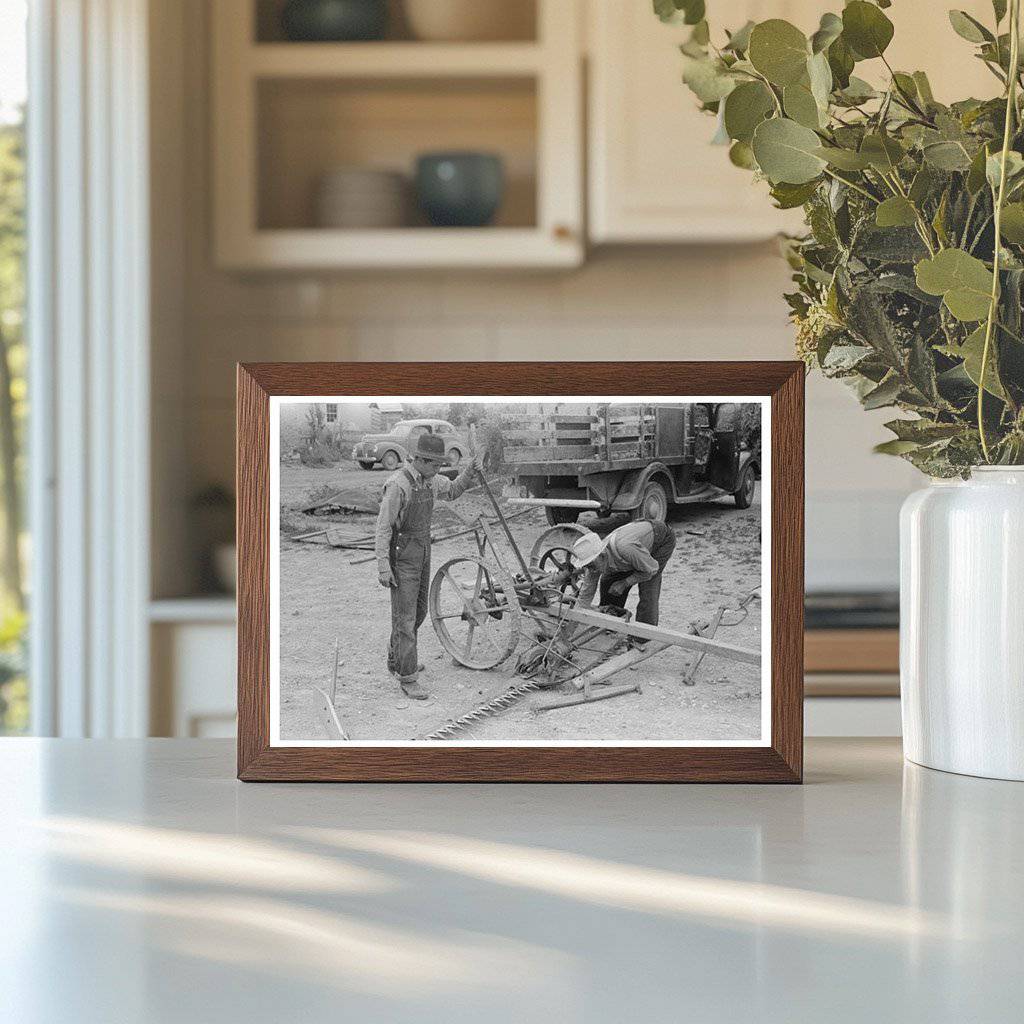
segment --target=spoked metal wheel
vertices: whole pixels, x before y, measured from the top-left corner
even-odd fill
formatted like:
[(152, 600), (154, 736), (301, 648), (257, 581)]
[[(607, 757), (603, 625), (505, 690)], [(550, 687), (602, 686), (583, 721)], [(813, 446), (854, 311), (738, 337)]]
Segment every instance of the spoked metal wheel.
[[(541, 573), (554, 573), (563, 572), (574, 567), (575, 561), (573, 553), (570, 549), (563, 547), (552, 547), (542, 554), (539, 561), (538, 568)], [(559, 587), (560, 591), (564, 595), (576, 596), (580, 590), (577, 582), (568, 581)]]
[(541, 533), (531, 549), (529, 564), (533, 568), (539, 568), (540, 560), (544, 553), (554, 547), (571, 549), (576, 541), (582, 536), (590, 532), (586, 527), (574, 524), (562, 524), (551, 527)]
[(477, 557), (467, 556), (452, 559), (442, 565), (432, 579), (429, 592), (429, 615), (442, 646), (461, 664), (472, 669), (490, 669), (500, 664), (516, 649), (520, 636), (521, 608), (512, 579), (504, 570)]

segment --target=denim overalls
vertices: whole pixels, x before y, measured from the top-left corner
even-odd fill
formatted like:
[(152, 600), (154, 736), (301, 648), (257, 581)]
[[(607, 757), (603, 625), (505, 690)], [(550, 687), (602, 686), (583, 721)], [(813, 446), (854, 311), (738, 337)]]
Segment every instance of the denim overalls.
[(391, 541), (390, 558), (396, 585), (391, 590), (392, 629), (387, 659), (389, 670), (397, 673), (403, 683), (416, 680), (418, 663), (417, 632), (427, 615), (431, 557), (431, 525), (434, 502), (434, 489), (431, 481), (417, 481), (416, 477), (407, 466), (402, 469), (412, 486), (409, 498)]

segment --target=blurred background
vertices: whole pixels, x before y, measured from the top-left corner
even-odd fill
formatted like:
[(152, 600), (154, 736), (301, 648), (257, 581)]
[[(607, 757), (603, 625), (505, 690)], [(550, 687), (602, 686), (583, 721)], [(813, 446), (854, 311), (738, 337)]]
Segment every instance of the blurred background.
[[(795, 348), (783, 298), (789, 275), (775, 236), (800, 229), (799, 217), (775, 210), (748, 173), (733, 167), (680, 80), (677, 48), (687, 30), (659, 23), (648, 0), (132, 0), (57, 2), (0, 0), (0, 568), (0, 729), (71, 735), (231, 735), (234, 728), (234, 610), (230, 561), (233, 525), (235, 362), (269, 360), (789, 359)], [(889, 735), (899, 731), (896, 661), (897, 513), (919, 480), (907, 464), (871, 453), (886, 413), (866, 414), (841, 385), (810, 377), (807, 395), (808, 732)], [(897, 25), (893, 62), (932, 71), (936, 94), (990, 95), (994, 84), (967, 58), (942, 66), (953, 31), (927, 5), (898, 0), (887, 13)], [(778, 15), (812, 31), (828, 4), (809, 0), (708, 2), (712, 30)], [(326, 408), (323, 425), (296, 443), (340, 463), (350, 451)]]

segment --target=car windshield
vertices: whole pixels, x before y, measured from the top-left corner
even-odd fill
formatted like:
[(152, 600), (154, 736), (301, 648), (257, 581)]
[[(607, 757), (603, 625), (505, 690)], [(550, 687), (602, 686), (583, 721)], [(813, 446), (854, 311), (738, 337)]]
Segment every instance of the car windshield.
[(403, 434), (408, 432), (412, 426), (411, 421), (398, 421), (393, 427), (390, 433), (393, 434)]

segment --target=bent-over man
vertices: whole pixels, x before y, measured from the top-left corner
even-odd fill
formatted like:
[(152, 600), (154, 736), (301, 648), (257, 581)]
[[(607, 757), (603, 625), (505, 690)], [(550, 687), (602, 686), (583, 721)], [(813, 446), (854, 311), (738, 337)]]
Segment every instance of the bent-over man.
[(586, 567), (577, 601), (577, 607), (589, 607), (596, 593), (600, 587), (600, 604), (623, 608), (632, 586), (639, 585), (639, 601), (635, 618), (636, 622), (657, 625), (659, 620), (659, 605), (663, 572), (675, 548), (676, 542), (674, 531), (664, 523), (641, 520), (622, 525), (602, 539), (595, 533), (585, 534), (574, 543), (573, 551), (577, 567)]
[(454, 481), (437, 473), (447, 460), (443, 438), (425, 433), (419, 436), (411, 462), (395, 472), (386, 481), (376, 526), (375, 545), (380, 585), (391, 589), (391, 633), (387, 656), (387, 670), (397, 677), (404, 693), (413, 699), (426, 699), (430, 695), (417, 679), (424, 666), (418, 661), (417, 632), (426, 617), (430, 576), (431, 524), (435, 498), (455, 500), (471, 487), (474, 473), (482, 468), (482, 456), (476, 455)]

